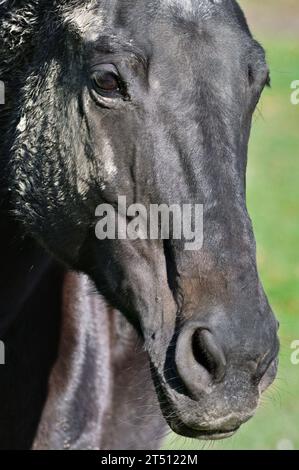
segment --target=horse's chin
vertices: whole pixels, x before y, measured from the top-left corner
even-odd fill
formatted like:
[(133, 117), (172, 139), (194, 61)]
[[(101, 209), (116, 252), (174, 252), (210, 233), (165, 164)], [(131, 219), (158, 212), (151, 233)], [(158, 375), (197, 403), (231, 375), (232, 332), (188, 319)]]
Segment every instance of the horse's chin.
[(194, 429), (190, 428), (182, 423), (173, 422), (170, 426), (175, 433), (184, 437), (201, 440), (223, 440), (231, 437), (236, 434), (240, 427), (240, 426), (236, 427), (236, 428), (229, 431), (225, 430), (209, 430), (211, 431)]
[(172, 431), (181, 436), (199, 440), (223, 440), (234, 436), (244, 424), (254, 416), (258, 406), (259, 400), (257, 397), (251, 401), (251, 406), (248, 406), (246, 410), (235, 412), (229, 411), (225, 405), (219, 406), (219, 398), (214, 402), (208, 401), (203, 398), (196, 401), (184, 393), (183, 389), (167, 384), (156, 369), (152, 366), (152, 376), (162, 412), (164, 417)]

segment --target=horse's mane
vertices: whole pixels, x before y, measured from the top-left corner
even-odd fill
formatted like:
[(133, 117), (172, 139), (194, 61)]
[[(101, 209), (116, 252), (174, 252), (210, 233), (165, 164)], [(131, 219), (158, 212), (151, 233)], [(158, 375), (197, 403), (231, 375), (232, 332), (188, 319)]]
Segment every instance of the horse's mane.
[(0, 132), (1, 136), (0, 149), (0, 155), (1, 171), (3, 164), (3, 155), (7, 136), (7, 132), (12, 131), (12, 119), (14, 112), (18, 94), (22, 81), (22, 71), (30, 59), (30, 53), (38, 18), (38, 8), (41, 2), (40, 0), (0, 0), (0, 80), (4, 83), (5, 95), (4, 94), (5, 104), (0, 106)]
[(88, 0), (4, 0), (0, 0), (0, 80), (5, 84), (5, 105), (0, 105), (0, 130), (2, 144), (4, 131), (8, 126), (10, 113), (14, 108), (14, 104), (17, 90), (22, 86), (23, 73), (24, 67), (29, 64), (36, 43), (35, 39), (39, 33), (40, 18), (55, 10), (70, 9)]
[(24, 52), (28, 46), (36, 25), (40, 0), (0, 0), (0, 54), (1, 60), (0, 64), (1, 70), (1, 75), (6, 73), (12, 70), (23, 62), (24, 56)]

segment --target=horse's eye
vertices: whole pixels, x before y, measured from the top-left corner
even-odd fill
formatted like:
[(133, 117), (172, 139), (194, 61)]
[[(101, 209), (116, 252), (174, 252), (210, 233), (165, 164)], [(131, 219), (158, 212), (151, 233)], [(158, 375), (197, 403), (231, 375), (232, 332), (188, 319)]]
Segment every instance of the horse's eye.
[(112, 97), (116, 96), (119, 93), (121, 93), (121, 80), (116, 67), (111, 64), (104, 64), (99, 67), (93, 72), (92, 77), (93, 86), (96, 92), (107, 97), (111, 96)]

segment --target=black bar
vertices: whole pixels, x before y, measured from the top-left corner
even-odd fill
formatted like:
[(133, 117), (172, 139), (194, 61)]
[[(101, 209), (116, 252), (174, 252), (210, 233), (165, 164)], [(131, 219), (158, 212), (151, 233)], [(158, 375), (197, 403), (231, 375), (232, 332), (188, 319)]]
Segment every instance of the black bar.
[(217, 464), (222, 465), (226, 462), (233, 467), (237, 465), (242, 468), (244, 464), (248, 465), (253, 464), (280, 464), (285, 466), (288, 460), (293, 461), (296, 451), (148, 451), (59, 451), (3, 451), (1, 457), (5, 460), (10, 463), (16, 462), (22, 464), (41, 465), (53, 468), (53, 464), (66, 462), (84, 466), (92, 466), (93, 468), (118, 466), (135, 469), (144, 466), (149, 468), (154, 465), (167, 466), (197, 467), (207, 464)]

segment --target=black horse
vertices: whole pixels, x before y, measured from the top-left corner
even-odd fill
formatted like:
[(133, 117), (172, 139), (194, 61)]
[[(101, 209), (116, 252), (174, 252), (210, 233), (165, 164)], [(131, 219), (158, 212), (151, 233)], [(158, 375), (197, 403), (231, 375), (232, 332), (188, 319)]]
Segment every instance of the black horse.
[[(0, 447), (4, 449), (44, 448), (55, 449), (130, 449), (158, 447), (165, 419), (177, 434), (202, 439), (218, 439), (230, 436), (255, 413), (261, 394), (276, 376), (278, 350), (277, 325), (257, 274), (254, 236), (245, 201), (245, 179), (248, 142), (252, 115), (269, 76), (263, 48), (253, 39), (243, 14), (234, 0), (1, 0), (0, 5), (0, 78), (5, 86), (5, 105), (0, 106), (1, 216), (0, 339), (5, 343), (5, 365), (0, 367)], [(107, 203), (115, 208), (119, 194), (127, 197), (128, 204), (138, 203), (149, 209), (151, 204), (203, 204), (204, 240), (201, 250), (186, 251), (184, 240), (175, 239), (172, 230), (168, 239), (99, 239), (95, 236), (96, 206)]]

